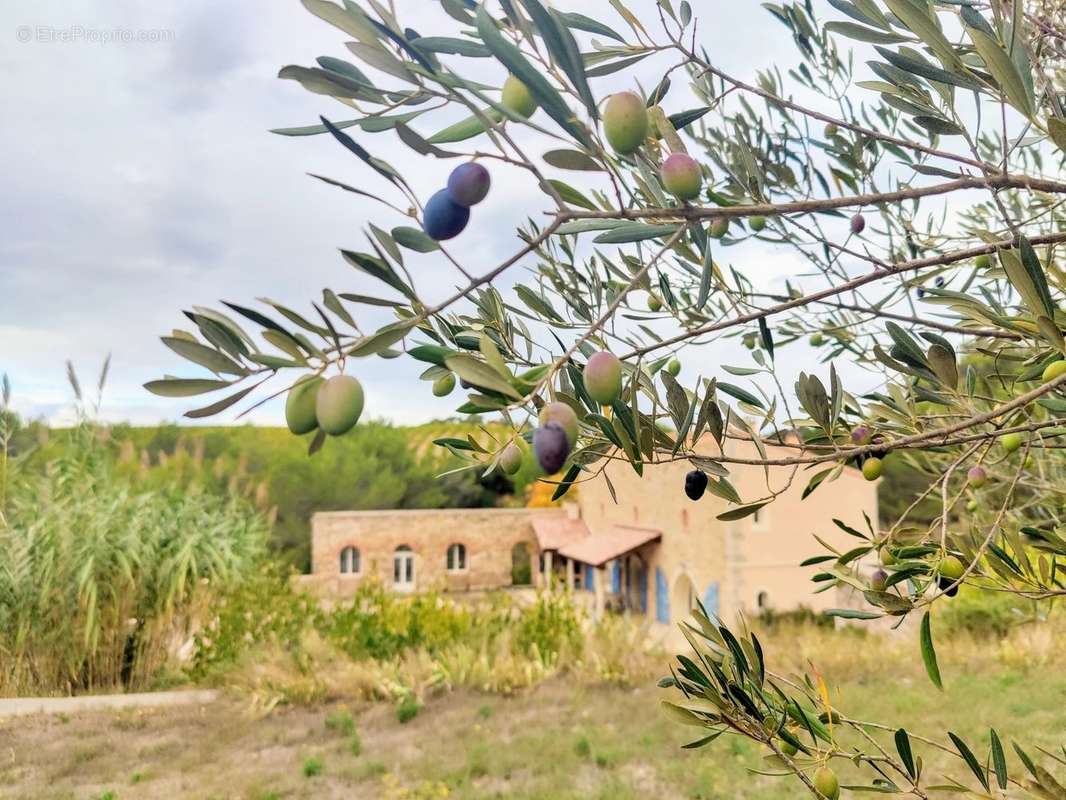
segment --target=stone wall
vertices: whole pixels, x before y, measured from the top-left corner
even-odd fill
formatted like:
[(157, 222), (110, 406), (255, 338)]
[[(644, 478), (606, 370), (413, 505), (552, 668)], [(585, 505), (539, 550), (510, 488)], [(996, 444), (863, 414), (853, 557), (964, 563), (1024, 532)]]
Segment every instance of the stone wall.
[[(647, 618), (656, 620), (657, 605), (674, 625), (688, 616), (689, 598), (698, 597), (728, 621), (740, 613), (757, 613), (760, 593), (769, 608), (782, 611), (804, 606), (818, 610), (839, 605), (836, 591), (815, 594), (810, 577), (818, 568), (798, 566), (806, 557), (824, 552), (812, 535), (817, 534), (844, 553), (857, 542), (832, 523), (833, 517), (864, 531), (863, 511), (877, 521), (877, 488), (852, 467), (846, 467), (835, 481), (825, 483), (805, 500), (800, 496), (815, 471), (772, 466), (767, 473), (761, 466), (729, 465), (731, 481), (746, 504), (767, 497), (769, 487), (781, 494), (757, 515), (732, 522), (720, 522), (716, 515), (735, 507), (709, 492), (697, 503), (683, 495), (684, 475), (693, 468), (687, 461), (645, 466), (643, 477), (637, 476), (628, 464), (613, 463), (606, 469), (619, 499), (616, 505), (602, 478), (581, 484), (578, 496), (582, 517), (593, 534), (609, 531), (612, 525), (633, 525), (662, 531), (662, 543), (643, 548), (638, 555), (647, 567)], [(759, 455), (752, 444), (730, 442), (730, 455), (755, 458)], [(704, 438), (696, 450), (710, 458), (719, 451), (709, 436)], [(771, 458), (795, 455), (791, 448), (766, 447)], [(656, 604), (661, 589), (665, 600)]]
[[(665, 612), (667, 623), (675, 623), (687, 618), (690, 595), (703, 599), (716, 583), (721, 587), (726, 571), (726, 557), (723, 524), (714, 517), (724, 509), (724, 503), (709, 494), (699, 503), (690, 501), (683, 493), (685, 473), (691, 469), (687, 461), (645, 466), (642, 478), (627, 463), (614, 462), (606, 468), (618, 499), (616, 505), (602, 477), (582, 484), (578, 496), (582, 517), (593, 534), (608, 533), (614, 525), (634, 526), (661, 531), (662, 541), (644, 546), (630, 560), (631, 575), (642, 568), (645, 573), (646, 617), (653, 622), (658, 619), (658, 611)], [(656, 602), (661, 590), (665, 598)]]
[[(469, 591), (504, 587), (512, 585), (512, 549), (523, 544), (528, 550), (534, 581), (537, 569), (537, 549), (531, 521), (533, 515), (566, 513), (560, 510), (494, 509), (435, 509), (431, 510), (395, 510), (316, 513), (312, 519), (312, 571), (315, 585), (341, 596), (349, 593), (370, 575), (376, 576), (386, 587), (393, 587), (394, 554), (400, 546), (408, 546), (414, 554), (414, 590), (438, 589), (450, 591)], [(340, 574), (340, 553), (348, 545), (359, 550), (359, 571), (352, 574)], [(449, 571), (447, 565), (448, 547), (458, 543), (465, 547), (466, 563), (463, 570)]]
[[(778, 493), (775, 500), (753, 515), (729, 524), (730, 581), (726, 599), (735, 611), (753, 614), (760, 612), (760, 594), (765, 608), (782, 611), (804, 607), (819, 611), (844, 605), (839, 589), (815, 594), (818, 585), (810, 581), (813, 575), (824, 570), (826, 565), (799, 567), (800, 562), (810, 556), (825, 554), (825, 550), (814, 538), (815, 534), (843, 554), (862, 543), (833, 524), (835, 517), (858, 531), (867, 531), (864, 512), (876, 527), (878, 516), (876, 482), (867, 482), (857, 468), (847, 466), (833, 479), (826, 480), (805, 499), (802, 495), (812, 477), (835, 465), (827, 464), (812, 468), (770, 467), (769, 477), (761, 467), (731, 465), (733, 482), (744, 501), (768, 496), (768, 486)], [(766, 449), (770, 458), (784, 458), (797, 454), (794, 449), (771, 447)], [(736, 455), (755, 457), (754, 448), (737, 448)]]

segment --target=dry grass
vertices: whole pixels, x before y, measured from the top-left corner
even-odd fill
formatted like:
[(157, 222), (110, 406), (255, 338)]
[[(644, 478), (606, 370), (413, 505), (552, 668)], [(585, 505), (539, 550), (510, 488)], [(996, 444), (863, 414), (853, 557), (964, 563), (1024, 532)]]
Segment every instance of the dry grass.
[(507, 633), (474, 643), (458, 642), (434, 653), (425, 649), (411, 650), (395, 658), (383, 660), (354, 660), (311, 631), (304, 636), (298, 660), (287, 650), (274, 645), (249, 650), (236, 667), (221, 674), (218, 684), (247, 699), (257, 713), (266, 713), (280, 705), (346, 701), (360, 702), (378, 700), (398, 702), (407, 696), (423, 700), (463, 688), (492, 694), (510, 695), (563, 675), (585, 684), (613, 684), (632, 687), (656, 679), (668, 657), (650, 638), (645, 627), (629, 619), (611, 616), (598, 623), (586, 623), (584, 642), (578, 651), (566, 645), (555, 654), (524, 654)]
[[(661, 693), (650, 678), (632, 689), (602, 682), (610, 670), (589, 663), (587, 674), (572, 672), (502, 697), (460, 687), (449, 693), (424, 692), (425, 708), (406, 724), (398, 721), (396, 704), (359, 700), (362, 679), (342, 672), (320, 676), (331, 699), (308, 705), (277, 706), (267, 715), (243, 693), (208, 707), (92, 714), (72, 718), (44, 717), (0, 721), (0, 739), (6, 746), (0, 766), (0, 795), (21, 798), (96, 798), (111, 790), (115, 798), (382, 798), (400, 800), (422, 798), (667, 798), (769, 800), (798, 796), (792, 783), (749, 772), (762, 766), (763, 755), (749, 742), (727, 737), (700, 751), (681, 750), (694, 731), (673, 724), (656, 710)], [(780, 627), (760, 634), (775, 668), (783, 672), (813, 664), (827, 677), (834, 705), (856, 717), (880, 720), (943, 740), (950, 729), (973, 741), (987, 741), (987, 726), (994, 722), (1005, 739), (1052, 747), (1062, 743), (1062, 709), (1066, 700), (1066, 657), (1051, 627), (1022, 628), (1000, 643), (940, 632), (939, 648), (947, 689), (938, 693), (923, 675), (914, 636), (865, 635), (859, 631)], [(938, 777), (948, 761), (923, 751), (928, 775)], [(418, 655), (403, 667), (419, 678), (430, 673)], [(354, 716), (354, 727), (325, 720), (343, 718), (346, 710)], [(1018, 657), (1034, 646), (1037, 656), (1031, 660)], [(309, 761), (322, 772), (304, 777)]]

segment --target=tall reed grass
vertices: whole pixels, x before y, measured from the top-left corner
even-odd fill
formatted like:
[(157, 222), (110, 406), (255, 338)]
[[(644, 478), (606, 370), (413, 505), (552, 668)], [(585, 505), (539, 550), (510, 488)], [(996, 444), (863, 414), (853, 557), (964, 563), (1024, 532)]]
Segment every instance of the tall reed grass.
[(219, 592), (231, 587), (256, 569), (265, 552), (267, 522), (243, 501), (214, 496), (191, 489), (145, 488), (116, 474), (113, 453), (101, 443), (100, 428), (86, 422), (58, 436), (66, 437), (59, 455), (40, 469), (9, 470), (4, 476), (5, 490), (0, 501), (0, 694), (67, 693), (119, 688), (140, 689), (157, 680), (170, 655), (190, 633)]

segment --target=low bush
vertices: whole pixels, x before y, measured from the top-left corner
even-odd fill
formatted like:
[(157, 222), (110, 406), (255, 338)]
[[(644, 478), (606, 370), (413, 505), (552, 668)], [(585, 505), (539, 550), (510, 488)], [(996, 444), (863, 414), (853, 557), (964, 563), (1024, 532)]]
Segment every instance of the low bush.
[(300, 592), (275, 572), (265, 570), (255, 579), (235, 588), (217, 606), (215, 619), (197, 635), (190, 676), (233, 687), (251, 696), (254, 704), (266, 712), (280, 703), (310, 703), (349, 698), (387, 700), (402, 704), (406, 697), (418, 702), (428, 694), (463, 687), (506, 695), (564, 672), (590, 682), (628, 685), (656, 676), (657, 664), (644, 627), (635, 620), (610, 615), (595, 623), (565, 593), (539, 594), (533, 603), (518, 603), (505, 593), (491, 595), (475, 603), (465, 603), (431, 592), (413, 597), (398, 596), (369, 581), (350, 600), (328, 607)]
[(422, 706), (413, 695), (407, 695), (400, 703), (397, 708), (397, 719), (403, 725), (416, 717), (420, 711)]

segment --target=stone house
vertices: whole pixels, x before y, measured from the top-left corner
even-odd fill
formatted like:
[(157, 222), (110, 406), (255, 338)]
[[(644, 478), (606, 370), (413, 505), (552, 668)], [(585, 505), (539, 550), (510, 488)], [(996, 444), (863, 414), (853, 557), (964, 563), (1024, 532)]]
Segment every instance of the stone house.
[[(599, 612), (609, 608), (645, 616), (660, 623), (675, 623), (687, 617), (697, 598), (724, 619), (765, 609), (788, 610), (804, 606), (817, 611), (849, 603), (834, 590), (818, 593), (810, 578), (818, 568), (798, 566), (807, 557), (822, 552), (813, 535), (844, 552), (856, 542), (832, 520), (865, 531), (864, 515), (877, 525), (877, 487), (850, 466), (805, 499), (801, 496), (811, 477), (823, 468), (730, 466), (730, 480), (747, 503), (767, 496), (769, 486), (777, 495), (776, 500), (743, 519), (725, 522), (716, 517), (733, 506), (709, 492), (695, 503), (682, 492), (689, 461), (650, 466), (640, 478), (627, 463), (613, 462), (606, 470), (617, 498), (616, 503), (603, 477), (580, 484), (576, 500), (559, 509), (472, 509), (327, 512), (315, 514), (312, 521), (312, 573), (305, 581), (326, 594), (343, 597), (371, 575), (400, 592), (434, 587), (462, 592), (532, 585), (551, 591), (569, 586)], [(754, 446), (730, 442), (730, 455), (756, 455)], [(788, 457), (795, 449), (767, 446), (769, 457)], [(714, 442), (706, 438), (699, 449), (709, 455), (717, 451)]]

